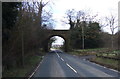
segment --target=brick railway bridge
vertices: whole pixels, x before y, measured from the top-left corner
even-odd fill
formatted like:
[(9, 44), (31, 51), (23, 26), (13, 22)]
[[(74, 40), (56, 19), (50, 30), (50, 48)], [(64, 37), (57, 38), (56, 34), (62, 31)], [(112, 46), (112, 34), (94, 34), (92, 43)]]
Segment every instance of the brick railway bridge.
[(67, 52), (68, 52), (69, 47), (68, 43), (69, 45), (69, 32), (71, 31), (67, 30), (47, 30), (48, 34), (45, 40), (44, 41), (44, 49), (45, 51), (49, 51), (48, 43), (49, 43), (50, 38), (54, 36), (58, 36), (64, 39), (65, 41), (65, 46), (64, 51)]

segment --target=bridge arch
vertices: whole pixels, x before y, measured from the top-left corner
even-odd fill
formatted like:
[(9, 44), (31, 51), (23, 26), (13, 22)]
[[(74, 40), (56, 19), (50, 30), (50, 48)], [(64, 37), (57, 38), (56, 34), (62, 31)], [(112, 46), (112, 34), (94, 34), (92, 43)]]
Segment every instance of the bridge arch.
[(69, 39), (69, 30), (48, 30), (48, 34), (46, 40), (45, 38), (44, 45), (45, 45), (44, 49), (47, 53), (49, 51), (48, 44), (51, 37), (58, 36), (64, 39), (65, 43), (65, 46), (64, 51), (67, 52), (68, 52), (69, 47), (68, 49)]

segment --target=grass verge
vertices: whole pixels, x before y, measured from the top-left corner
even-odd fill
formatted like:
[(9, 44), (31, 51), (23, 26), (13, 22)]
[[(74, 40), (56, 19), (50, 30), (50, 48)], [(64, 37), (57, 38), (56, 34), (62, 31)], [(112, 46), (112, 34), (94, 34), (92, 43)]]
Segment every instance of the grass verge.
[[(118, 57), (119, 59), (120, 55), (119, 57), (120, 53), (120, 50), (113, 50), (106, 48), (97, 48), (95, 49), (84, 49), (78, 50), (74, 49), (71, 53), (70, 51), (69, 54), (80, 56), (85, 56), (89, 55), (87, 56), (91, 55), (95, 55), (100, 56), (98, 55), (102, 56), (100, 55), (104, 56), (111, 57), (116, 57), (114, 58)], [(106, 67), (120, 71), (120, 60), (111, 59), (99, 57), (97, 57), (89, 59), (89, 61), (102, 65)]]
[(96, 57), (96, 58), (89, 59), (89, 61), (93, 62), (97, 64), (99, 64), (108, 68), (114, 69), (120, 71), (119, 64), (120, 60), (107, 59), (107, 58)]
[(24, 67), (16, 67), (9, 70), (4, 71), (3, 73), (3, 77), (27, 77), (34, 69), (37, 65), (42, 59), (42, 56), (32, 55), (34, 56), (29, 56), (25, 58), (25, 63)]
[(96, 55), (96, 51), (103, 49), (104, 48), (99, 48), (95, 49), (83, 49), (77, 50), (79, 49), (75, 49), (72, 51), (68, 53), (70, 54), (80, 56), (92, 55)]

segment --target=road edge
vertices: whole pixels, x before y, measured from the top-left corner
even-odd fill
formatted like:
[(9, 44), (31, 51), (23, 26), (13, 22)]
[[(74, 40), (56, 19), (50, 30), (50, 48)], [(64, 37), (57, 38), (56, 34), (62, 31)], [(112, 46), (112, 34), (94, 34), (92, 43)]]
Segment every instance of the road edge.
[[(90, 60), (90, 58), (81, 58), (84, 60), (92, 63), (104, 68), (107, 68), (115, 72), (116, 72), (120, 73), (120, 71), (117, 70), (106, 66), (101, 65), (103, 64), (97, 63), (95, 62)], [(81, 59), (80, 56), (74, 55), (72, 56), (75, 56)]]
[(43, 55), (42, 58), (42, 59), (38, 65), (28, 77), (28, 79), (31, 79), (38, 69), (43, 61), (44, 57)]

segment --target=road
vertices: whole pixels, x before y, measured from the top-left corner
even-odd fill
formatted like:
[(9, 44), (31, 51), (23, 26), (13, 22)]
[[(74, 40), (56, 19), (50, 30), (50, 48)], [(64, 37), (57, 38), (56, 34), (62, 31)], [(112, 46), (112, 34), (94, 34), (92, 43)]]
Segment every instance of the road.
[(33, 76), (34, 77), (118, 77), (120, 74), (120, 73), (117, 72), (112, 70), (98, 65), (85, 60), (84, 58), (80, 58), (76, 56), (70, 55), (71, 54), (64, 53), (58, 50), (54, 50), (56, 51), (52, 51), (50, 52), (44, 57), (42, 62)]

